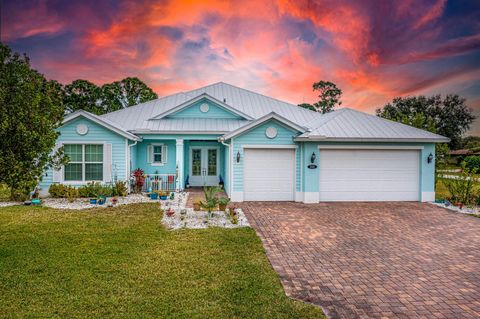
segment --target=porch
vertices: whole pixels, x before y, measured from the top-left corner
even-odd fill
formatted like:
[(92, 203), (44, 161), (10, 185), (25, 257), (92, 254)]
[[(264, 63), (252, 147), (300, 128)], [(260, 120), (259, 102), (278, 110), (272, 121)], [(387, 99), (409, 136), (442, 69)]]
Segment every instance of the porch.
[(141, 142), (129, 146), (130, 165), (129, 169), (130, 175), (138, 168), (144, 171), (145, 181), (142, 191), (168, 190), (166, 191), (183, 190), (187, 187), (196, 187), (224, 185), (228, 192), (228, 147), (217, 141), (217, 136), (189, 137), (182, 138), (163, 136), (150, 136), (146, 135)]

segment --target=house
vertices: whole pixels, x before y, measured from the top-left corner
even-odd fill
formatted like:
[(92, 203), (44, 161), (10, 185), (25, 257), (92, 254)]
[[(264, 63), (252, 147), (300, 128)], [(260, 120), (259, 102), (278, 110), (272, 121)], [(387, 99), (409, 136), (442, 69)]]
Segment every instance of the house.
[(155, 188), (182, 189), (187, 187), (222, 184), (233, 201), (296, 201), (308, 203), (323, 201), (434, 201), (435, 143), (448, 142), (447, 138), (419, 129), (346, 108), (323, 115), (285, 102), (221, 82), (197, 89), (168, 96), (100, 116), (81, 111), (67, 115), (61, 127), (57, 146), (64, 145), (71, 162), (57, 171), (47, 171), (40, 187), (44, 195), (51, 183), (80, 185), (93, 180), (108, 183), (120, 180), (128, 180), (135, 169), (140, 168), (147, 174), (146, 190)]

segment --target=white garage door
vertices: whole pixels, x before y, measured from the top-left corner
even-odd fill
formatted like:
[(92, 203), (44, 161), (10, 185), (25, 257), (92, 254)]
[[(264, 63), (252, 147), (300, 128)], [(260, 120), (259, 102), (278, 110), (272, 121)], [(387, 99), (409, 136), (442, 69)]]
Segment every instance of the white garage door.
[(245, 149), (244, 154), (244, 200), (249, 201), (294, 201), (295, 173), (295, 151), (292, 149)]
[(419, 151), (411, 150), (326, 150), (320, 149), (320, 201), (419, 201)]

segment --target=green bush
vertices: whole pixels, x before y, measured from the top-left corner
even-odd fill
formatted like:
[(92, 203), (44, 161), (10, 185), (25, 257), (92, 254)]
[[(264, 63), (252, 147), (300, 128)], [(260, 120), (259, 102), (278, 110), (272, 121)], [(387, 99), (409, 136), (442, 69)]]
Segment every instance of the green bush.
[(480, 169), (480, 156), (468, 156), (464, 158), (465, 166), (465, 167), (469, 169)]
[(472, 205), (477, 201), (478, 191), (474, 187), (475, 182), (477, 170), (476, 168), (471, 169), (467, 168), (465, 163), (462, 163), (463, 172), (455, 179), (443, 179), (444, 184), (448, 190), (451, 195), (450, 199), (453, 203), (457, 202), (466, 205)]
[(74, 199), (79, 197), (82, 198), (95, 198), (101, 196), (111, 197), (112, 196), (127, 196), (127, 188), (126, 183), (122, 181), (118, 181), (113, 185), (103, 185), (99, 182), (90, 182), (85, 185), (76, 188), (72, 186), (60, 184), (51, 184), (49, 188), (49, 192), (51, 197), (56, 198), (72, 198)]

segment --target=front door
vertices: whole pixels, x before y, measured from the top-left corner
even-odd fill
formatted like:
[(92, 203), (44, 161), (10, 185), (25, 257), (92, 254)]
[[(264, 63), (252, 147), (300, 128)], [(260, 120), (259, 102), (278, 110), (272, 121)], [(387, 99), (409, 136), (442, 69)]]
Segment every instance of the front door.
[(219, 161), (219, 152), (218, 148), (210, 147), (190, 147), (190, 178), (189, 182), (191, 186), (213, 186), (218, 185), (219, 181), (218, 173)]

